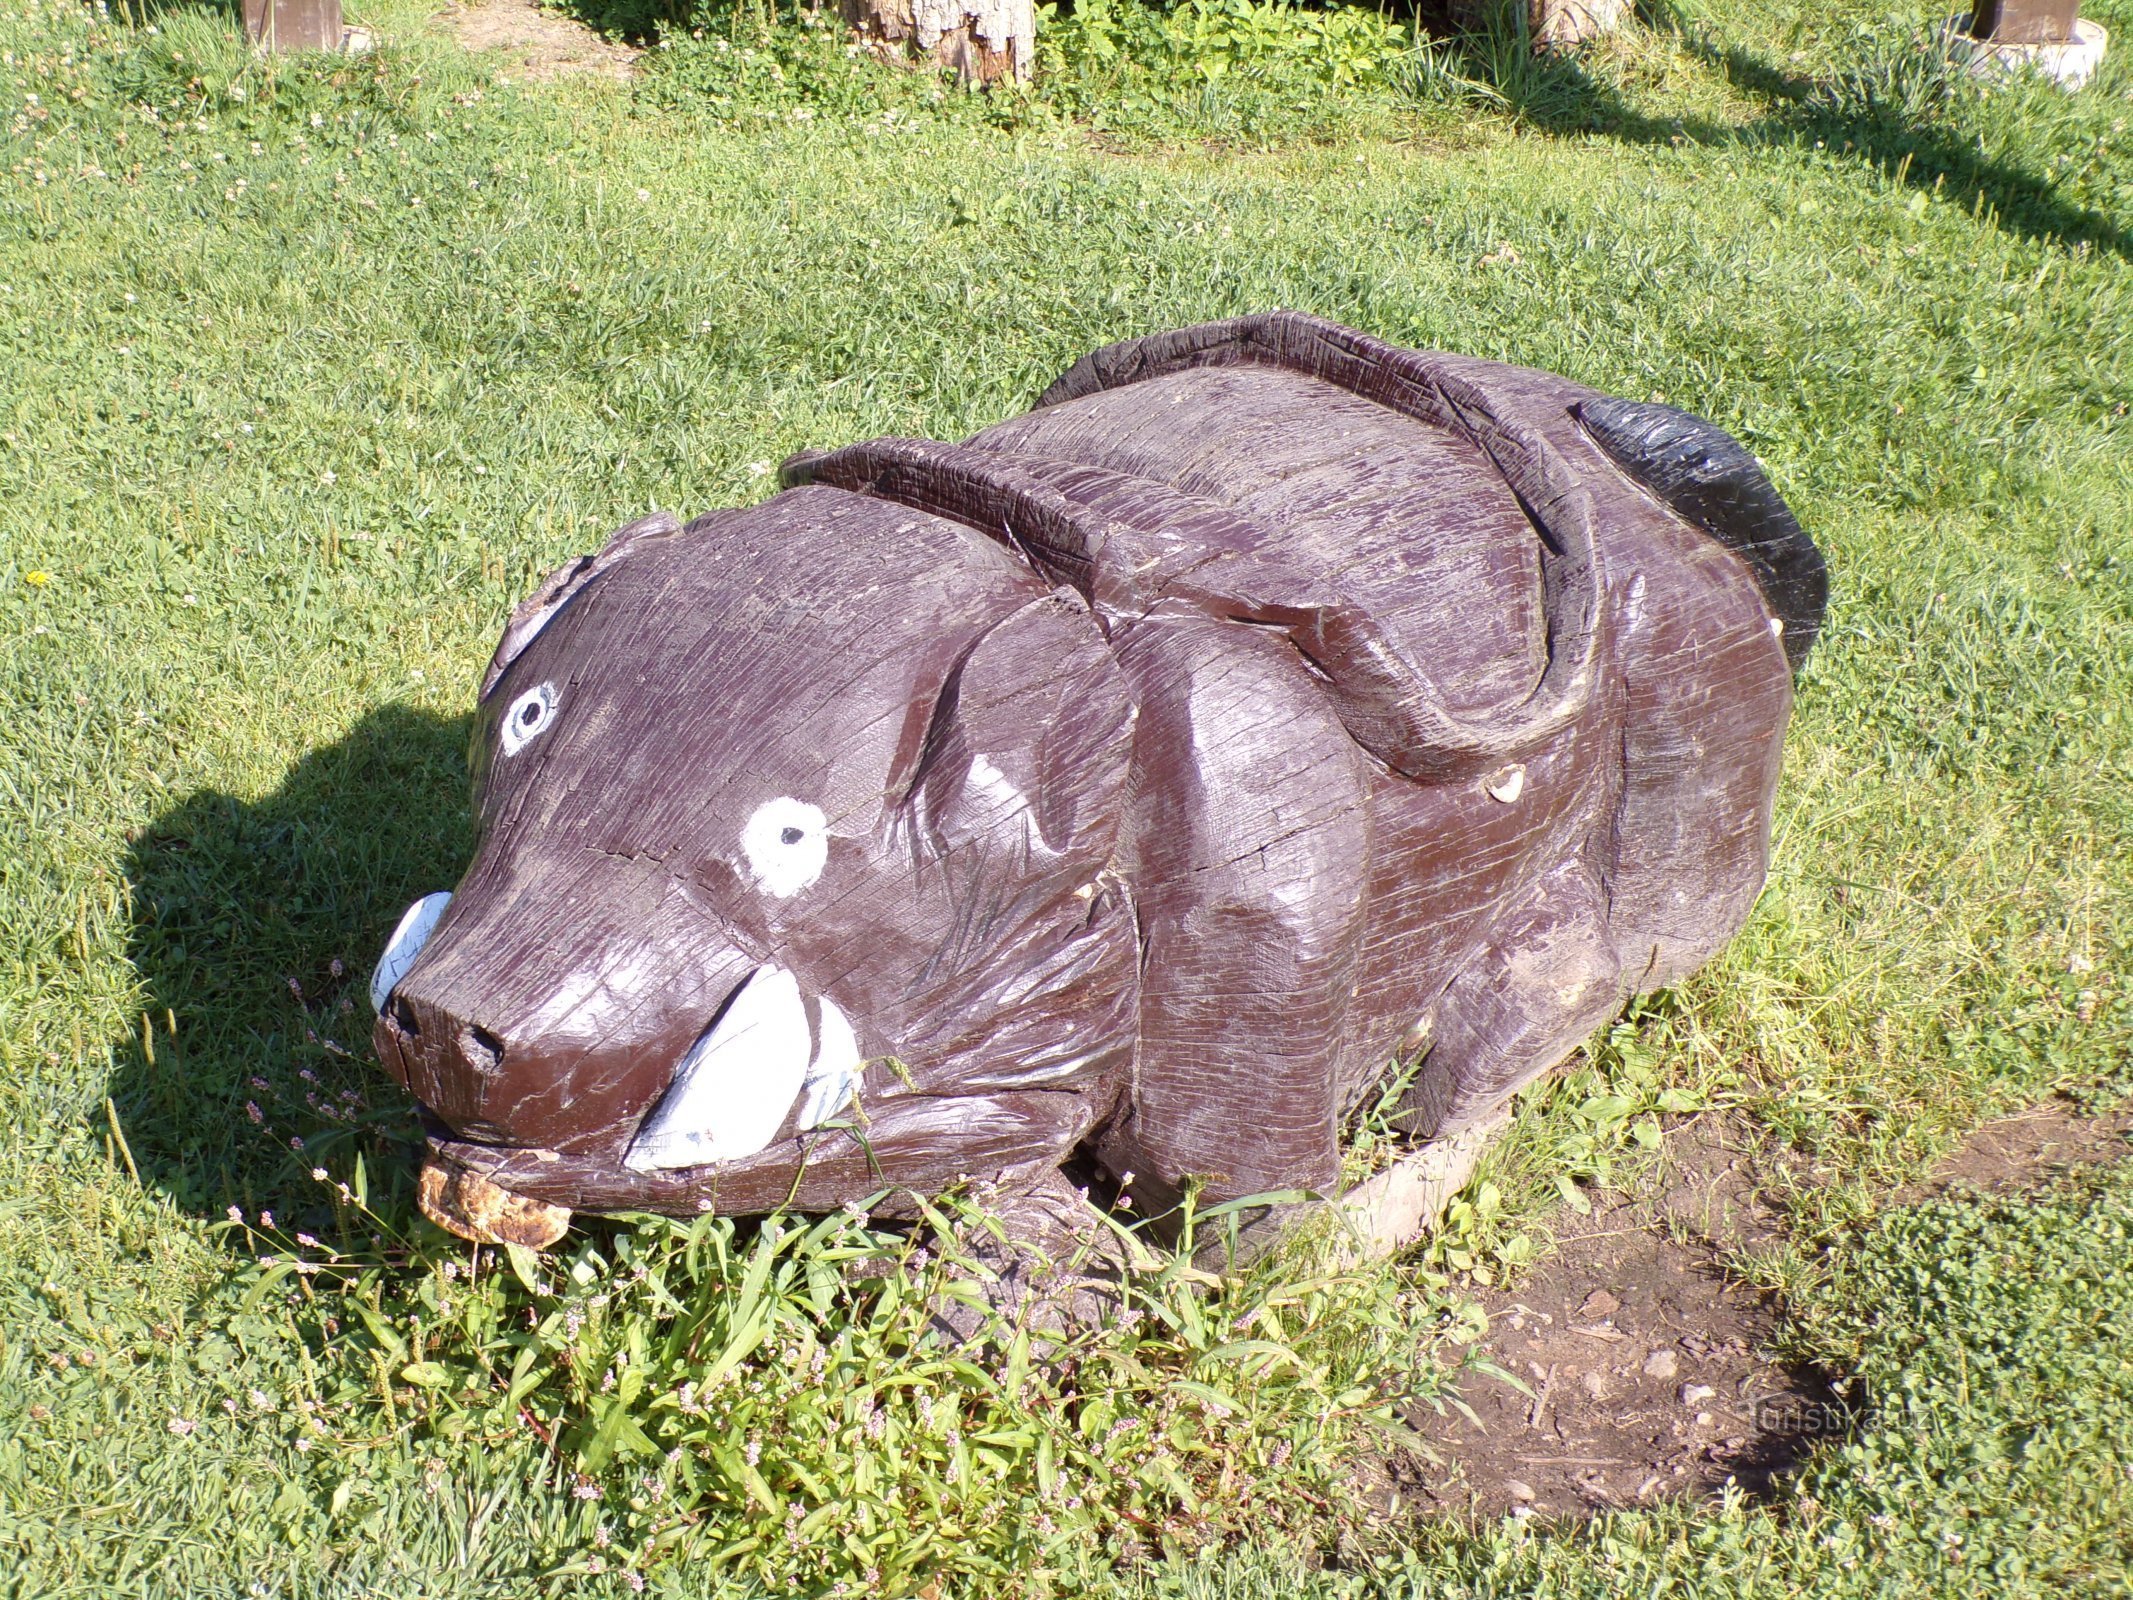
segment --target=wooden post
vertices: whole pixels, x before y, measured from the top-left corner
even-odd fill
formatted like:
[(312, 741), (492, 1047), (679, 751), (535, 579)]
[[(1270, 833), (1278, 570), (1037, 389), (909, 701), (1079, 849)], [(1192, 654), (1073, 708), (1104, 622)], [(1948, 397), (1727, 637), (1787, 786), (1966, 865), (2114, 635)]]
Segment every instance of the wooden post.
[(255, 45), (267, 51), (284, 52), (313, 49), (340, 50), (344, 34), (340, 0), (244, 0), (243, 10), (246, 33)]
[(2078, 0), (1976, 0), (1966, 30), (1956, 18), (1950, 22), (1952, 52), (1975, 75), (1992, 79), (2029, 71), (2045, 76), (2071, 92), (2089, 82), (2108, 49), (2108, 33), (2101, 24), (2078, 17)]
[(2079, 0), (1976, 0), (1969, 30), (1973, 38), (1998, 44), (2065, 44), (2075, 42)]
[(839, 0), (845, 22), (884, 54), (911, 55), (954, 70), (965, 84), (987, 84), (997, 81), (1027, 82), (1033, 65), (1035, 20), (1032, 0)]

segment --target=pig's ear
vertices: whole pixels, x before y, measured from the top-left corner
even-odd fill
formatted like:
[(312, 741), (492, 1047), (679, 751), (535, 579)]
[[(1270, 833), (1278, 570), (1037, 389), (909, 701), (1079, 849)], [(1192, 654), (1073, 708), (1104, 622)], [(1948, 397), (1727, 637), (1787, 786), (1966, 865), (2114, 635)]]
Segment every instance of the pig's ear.
[(485, 699), (512, 664), (550, 622), (574, 598), (601, 575), (626, 559), (632, 550), (647, 539), (669, 536), (680, 531), (681, 524), (671, 512), (658, 511), (618, 529), (599, 553), (577, 557), (549, 574), (536, 591), (514, 609), (480, 685), (479, 698)]
[(951, 671), (938, 697), (915, 776), (907, 792), (907, 810), (920, 847), (941, 858), (980, 850), (988, 860), (1001, 850), (1025, 853), (1032, 865), (1052, 861), (1092, 873), (1109, 861), (1117, 845), (1136, 709), (1106, 639), (1076, 597), (1056, 595), (1023, 607), (984, 635)]

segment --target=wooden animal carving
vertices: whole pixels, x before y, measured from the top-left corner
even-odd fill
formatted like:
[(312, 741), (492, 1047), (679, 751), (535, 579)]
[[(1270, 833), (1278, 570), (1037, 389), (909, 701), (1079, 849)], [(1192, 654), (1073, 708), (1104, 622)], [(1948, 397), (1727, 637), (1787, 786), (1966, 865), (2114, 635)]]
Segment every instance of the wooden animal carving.
[(1745, 450), (1714, 426), (1668, 407), (1610, 399), (1547, 373), (1397, 348), (1313, 317), (1276, 312), (1123, 343), (1084, 358), (1025, 414), (958, 445), (889, 438), (787, 462), (782, 493), (752, 508), (638, 522), (553, 576), (514, 613), (482, 685), (473, 761), (481, 841), (457, 892), (417, 902), (392, 937), (375, 979), (377, 1053), (429, 1115), (431, 1214), (472, 1236), (545, 1242), (574, 1209), (754, 1213), (937, 1191), (963, 1177), (1038, 1195), (1079, 1155), (1161, 1204), (1197, 1179), (1212, 1198), (1336, 1184), (1343, 1125), (1396, 1059), (1422, 1058), (1404, 1107), (1417, 1136), (1457, 1133), (1553, 1066), (1632, 996), (1678, 980), (1736, 932), (1762, 885), (1792, 675), (1815, 637), (1827, 592), (1823, 560)]

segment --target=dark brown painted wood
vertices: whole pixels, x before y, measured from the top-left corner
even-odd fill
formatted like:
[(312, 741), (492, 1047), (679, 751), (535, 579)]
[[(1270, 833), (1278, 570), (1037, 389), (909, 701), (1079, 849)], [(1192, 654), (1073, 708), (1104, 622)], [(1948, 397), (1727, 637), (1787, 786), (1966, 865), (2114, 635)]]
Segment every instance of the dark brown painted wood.
[[(1398, 348), (1316, 318), (1277, 312), (1106, 347), (1074, 366), (1031, 410), (957, 445), (892, 438), (792, 459), (783, 492), (755, 508), (640, 521), (556, 575), (514, 615), (483, 684), (474, 752), (482, 838), (466, 879), (379, 1018), (379, 1056), (427, 1107), (439, 1157), (529, 1199), (594, 1210), (816, 1209), (976, 1178), (1006, 1193), (1043, 1189), (1079, 1153), (1159, 1204), (1197, 1178), (1216, 1197), (1336, 1183), (1341, 1129), (1399, 1052), (1426, 1051), (1404, 1111), (1418, 1135), (1472, 1128), (1637, 995), (1680, 979), (1733, 936), (1761, 889), (1793, 672), (1817, 634), (1827, 590), (1823, 561), (1748, 454), (1712, 425), (1667, 407), (1612, 400), (1548, 373)], [(865, 1061), (856, 1106), (812, 1129), (775, 1092), (759, 1146), (693, 1166), (634, 1171), (625, 1160), (694, 1045), (773, 977), (793, 987), (792, 1037), (819, 1054), (847, 1017)], [(730, 1089), (735, 1112), (782, 1068), (774, 1050)], [(754, 831), (785, 817), (794, 868)]]

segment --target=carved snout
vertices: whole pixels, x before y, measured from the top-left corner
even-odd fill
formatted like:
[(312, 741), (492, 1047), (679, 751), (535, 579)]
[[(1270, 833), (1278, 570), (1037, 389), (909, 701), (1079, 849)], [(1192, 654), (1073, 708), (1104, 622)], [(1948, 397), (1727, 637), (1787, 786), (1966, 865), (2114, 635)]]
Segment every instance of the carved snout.
[(404, 980), (416, 964), (453, 899), (451, 893), (439, 891), (412, 903), (390, 936), (372, 977), (371, 998), (380, 1016), (373, 1040), (386, 1067), (425, 1105), (468, 1138), (496, 1137), (497, 1131), (480, 1114), (489, 1082), (503, 1074), (505, 1050), (503, 1040), (480, 1022), (464, 1021)]
[(380, 961), (372, 992), (380, 1010), (373, 1039), (382, 1063), (423, 1105), (463, 1140), (605, 1156), (643, 1173), (738, 1159), (764, 1148), (786, 1125), (805, 1131), (837, 1117), (857, 1090), (863, 1058), (851, 1020), (833, 999), (810, 993), (786, 967), (752, 963), (712, 928), (578, 927), (536, 943), (499, 918), (464, 905), (447, 917), (450, 896), (436, 894), (410, 907)]
[(392, 994), (380, 1016), (375, 1039), (381, 1058), (412, 1094), (465, 1138), (502, 1140), (508, 1135), (482, 1115), (490, 1084), (504, 1075), (505, 1041), (481, 1023), (463, 1021), (419, 994)]
[(504, 1044), (491, 1030), (477, 1023), (463, 1023), (420, 993), (401, 993), (402, 981), (417, 962), (453, 898), (448, 891), (424, 896), (409, 906), (392, 933), (374, 971), (369, 994), (379, 1017), (374, 1039), (380, 1058), (409, 1091), (454, 1127), (471, 1137), (483, 1137), (479, 1110), (486, 1081), (502, 1072)]
[(635, 897), (630, 883), (533, 883), (471, 874), (457, 898), (436, 895), (416, 903), (389, 942), (372, 989), (380, 1004), (373, 1039), (382, 1064), (432, 1113), (464, 1140), (620, 1157), (641, 1118), (666, 1091), (673, 1069), (754, 964), (731, 944), (716, 924), (668, 896)]

